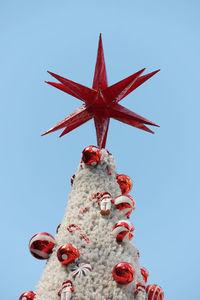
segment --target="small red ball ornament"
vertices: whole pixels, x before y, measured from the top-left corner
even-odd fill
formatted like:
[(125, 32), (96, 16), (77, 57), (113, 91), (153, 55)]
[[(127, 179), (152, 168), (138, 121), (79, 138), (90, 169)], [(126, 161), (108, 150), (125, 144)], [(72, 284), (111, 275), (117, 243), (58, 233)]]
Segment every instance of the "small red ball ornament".
[(53, 236), (47, 233), (43, 232), (42, 232), (34, 235), (31, 239), (29, 243), (29, 248), (31, 253), (35, 258), (40, 259), (48, 259), (50, 255), (55, 244), (55, 240)]
[(20, 296), (19, 300), (33, 300), (34, 299), (36, 294), (32, 291), (27, 291), (25, 292)]
[(116, 238), (117, 242), (126, 242), (130, 240), (131, 240), (134, 235), (134, 226), (129, 221), (125, 220), (121, 220), (115, 224), (112, 232)]
[(157, 285), (153, 284), (154, 285), (148, 285), (146, 288), (147, 299), (150, 300), (163, 300), (164, 298), (164, 293), (161, 287)]
[(145, 269), (147, 268), (141, 267), (141, 270), (140, 268), (142, 276), (145, 283), (146, 284), (147, 283), (149, 274), (147, 270)]
[(124, 262), (120, 262), (114, 267), (113, 272), (113, 277), (116, 282), (124, 285), (129, 283), (133, 281), (135, 277), (135, 271), (133, 267), (130, 263)]
[(124, 212), (122, 213), (129, 218), (130, 216), (130, 215), (135, 208), (135, 200), (129, 195), (121, 195), (116, 198), (115, 198), (114, 202), (116, 207), (116, 209), (118, 209)]
[(71, 244), (64, 244), (58, 249), (57, 254), (58, 259), (61, 264), (66, 265), (72, 263), (80, 256), (78, 248), (77, 248)]
[(127, 194), (131, 191), (133, 184), (131, 179), (128, 175), (122, 174), (118, 174), (117, 177), (117, 181), (120, 187), (122, 194)]
[(87, 165), (94, 166), (98, 165), (101, 159), (101, 150), (98, 148), (94, 146), (89, 146), (85, 148), (82, 153), (82, 161)]

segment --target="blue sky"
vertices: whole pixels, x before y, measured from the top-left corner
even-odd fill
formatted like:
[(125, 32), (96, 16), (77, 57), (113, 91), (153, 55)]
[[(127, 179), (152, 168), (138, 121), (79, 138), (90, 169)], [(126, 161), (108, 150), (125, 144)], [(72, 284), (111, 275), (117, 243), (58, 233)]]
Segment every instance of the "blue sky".
[(45, 131), (62, 119), (81, 104), (78, 100), (45, 84), (44, 80), (52, 80), (46, 69), (90, 87), (92, 83), (99, 33), (102, 33), (107, 70), (108, 82), (112, 84), (145, 67), (147, 73), (160, 68), (160, 72), (123, 100), (121, 104), (141, 115), (159, 124), (161, 128), (155, 128), (156, 134), (152, 135), (112, 120), (108, 135), (107, 149), (112, 152), (117, 163), (118, 173), (127, 173), (133, 180), (134, 184), (132, 194), (135, 198), (137, 207), (131, 219), (136, 229), (134, 241), (141, 253), (141, 264), (149, 270), (149, 283), (156, 283), (162, 286), (165, 292), (165, 299), (199, 300), (198, 284), (200, 243), (199, 236), (199, 155), (200, 151), (199, 130), (200, 38), (199, 1), (157, 1), (112, 0), (90, 1), (55, 1), (49, 0), (37, 1), (7, 1), (0, 3), (1, 46), (0, 51), (1, 81), (1, 171), (1, 247), (0, 251), (1, 279), (1, 299), (17, 299), (23, 291), (34, 289), (41, 275), (45, 262), (38, 261), (31, 256), (28, 249), (29, 238), (37, 232), (44, 231), (55, 234), (56, 228), (63, 216), (70, 188), (70, 177), (76, 170), (84, 147), (91, 144), (96, 144), (94, 125), (91, 121), (61, 139), (58, 132), (44, 137), (39, 136)]

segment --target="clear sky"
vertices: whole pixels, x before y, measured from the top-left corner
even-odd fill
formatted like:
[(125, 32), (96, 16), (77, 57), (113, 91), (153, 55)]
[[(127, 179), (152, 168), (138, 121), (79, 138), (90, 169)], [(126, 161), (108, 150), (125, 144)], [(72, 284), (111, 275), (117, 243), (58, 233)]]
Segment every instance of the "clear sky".
[(134, 184), (132, 194), (135, 198), (137, 207), (131, 219), (136, 229), (134, 241), (141, 254), (141, 265), (150, 270), (149, 283), (155, 283), (163, 286), (166, 300), (199, 300), (199, 256), (200, 252), (199, 215), (200, 208), (199, 177), (199, 157), (200, 149), (199, 134), (200, 38), (200, 1), (170, 0), (166, 1), (104, 0), (43, 1), (7, 0), (0, 3), (0, 15), (1, 45), (0, 49), (1, 87), (1, 145), (0, 149), (1, 165), (1, 245), (0, 249), (1, 299), (17, 300), (23, 291), (34, 289), (41, 275), (45, 262), (34, 259), (28, 251), (28, 241), (35, 233), (43, 231), (54, 234), (64, 214), (70, 187), (70, 177), (76, 170), (81, 157), (81, 151), (85, 146), (96, 143), (93, 120), (60, 139), (58, 132), (42, 137), (40, 135), (67, 115), (80, 105), (80, 101), (44, 83), (45, 80), (52, 80), (46, 69), (90, 87), (93, 77), (99, 32), (102, 33), (107, 71), (108, 81), (111, 85), (145, 67), (147, 73), (160, 68), (161, 71), (123, 100), (121, 104), (161, 126), (155, 129), (156, 133), (152, 135), (116, 121), (111, 121), (108, 137), (107, 148), (115, 157), (118, 173), (127, 173), (133, 180)]

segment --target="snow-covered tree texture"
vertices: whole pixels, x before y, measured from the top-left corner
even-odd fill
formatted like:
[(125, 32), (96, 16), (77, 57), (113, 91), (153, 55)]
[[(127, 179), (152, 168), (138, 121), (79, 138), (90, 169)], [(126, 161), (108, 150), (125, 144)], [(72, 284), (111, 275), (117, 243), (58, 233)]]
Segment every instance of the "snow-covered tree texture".
[[(107, 299), (118, 300), (130, 300), (134, 299), (141, 300), (145, 299), (142, 289), (135, 293), (137, 284), (145, 285), (143, 278), (141, 274), (138, 252), (132, 241), (127, 240), (119, 243), (113, 233), (113, 228), (115, 224), (121, 220), (128, 220), (123, 211), (116, 208), (114, 203), (107, 200), (102, 214), (101, 211), (101, 202), (96, 193), (110, 193), (112, 200), (120, 195), (121, 191), (116, 179), (116, 169), (113, 157), (107, 150), (101, 149), (102, 154), (100, 163), (97, 166), (87, 165), (81, 162), (73, 182), (72, 189), (68, 200), (66, 212), (64, 216), (58, 231), (55, 237), (56, 243), (50, 256), (45, 266), (43, 273), (35, 291), (36, 295), (35, 300), (58, 300), (63, 299), (82, 300), (103, 300)], [(115, 281), (112, 274), (114, 266), (121, 262), (127, 262), (131, 264), (135, 271), (135, 276), (133, 281), (127, 284), (120, 284)], [(80, 256), (74, 262), (67, 265), (62, 265), (58, 259), (57, 254), (58, 249), (65, 244), (70, 244), (79, 249)], [(111, 205), (110, 214), (104, 212), (107, 210), (106, 205)]]

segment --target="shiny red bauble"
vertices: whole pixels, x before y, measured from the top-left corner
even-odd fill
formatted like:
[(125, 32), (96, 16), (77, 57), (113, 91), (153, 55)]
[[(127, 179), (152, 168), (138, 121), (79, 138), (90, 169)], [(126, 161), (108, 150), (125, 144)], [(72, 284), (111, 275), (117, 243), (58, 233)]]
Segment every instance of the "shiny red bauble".
[(98, 165), (101, 159), (101, 150), (97, 147), (93, 146), (89, 146), (85, 148), (82, 152), (82, 161), (87, 165), (94, 166)]
[(147, 299), (150, 300), (163, 300), (164, 298), (164, 293), (161, 287), (157, 285), (153, 284), (154, 285), (148, 285), (146, 288)]
[(25, 292), (20, 296), (19, 300), (33, 300), (34, 299), (36, 294), (32, 291), (27, 291)]
[(135, 208), (135, 200), (129, 195), (121, 195), (116, 198), (115, 198), (114, 202), (117, 210), (118, 209), (121, 210), (125, 216), (130, 217), (130, 215)]
[(130, 240), (131, 240), (134, 235), (134, 226), (129, 221), (125, 220), (121, 220), (115, 224), (112, 231), (113, 234), (116, 238), (117, 242), (126, 242)]
[(147, 283), (149, 274), (147, 270), (145, 269), (147, 268), (141, 267), (141, 270), (140, 268), (142, 276), (145, 283)]
[(78, 248), (77, 248), (71, 244), (64, 244), (58, 249), (57, 253), (57, 257), (60, 263), (64, 265), (66, 265), (74, 262), (80, 255)]
[(35, 258), (40, 259), (48, 259), (50, 255), (55, 244), (55, 240), (53, 236), (47, 233), (43, 232), (42, 232), (34, 235), (31, 239), (29, 243), (29, 248), (31, 253)]
[(122, 194), (127, 194), (131, 191), (133, 184), (131, 179), (128, 175), (122, 174), (118, 174), (117, 177), (117, 181), (120, 187)]
[(124, 262), (119, 262), (114, 268), (112, 274), (114, 279), (117, 283), (122, 284), (124, 285), (129, 283), (133, 281), (135, 277), (135, 272), (134, 268), (130, 263)]

